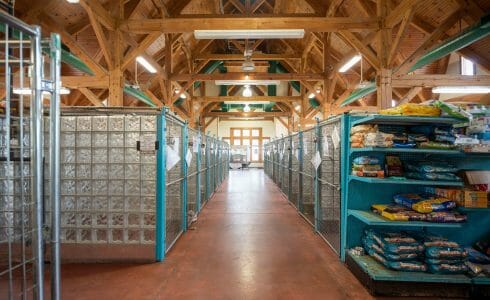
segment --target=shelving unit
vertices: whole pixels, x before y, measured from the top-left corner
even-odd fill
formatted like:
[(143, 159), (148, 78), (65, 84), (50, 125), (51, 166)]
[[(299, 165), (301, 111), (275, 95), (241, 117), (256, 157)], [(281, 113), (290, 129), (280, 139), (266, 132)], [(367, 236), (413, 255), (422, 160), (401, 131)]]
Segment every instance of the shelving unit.
[(365, 116), (345, 115), (342, 136), (343, 145), (342, 154), (342, 208), (341, 259), (346, 262), (355, 275), (375, 294), (383, 294), (387, 291), (391, 291), (393, 295), (401, 292), (396, 289), (402, 287), (404, 295), (426, 295), (440, 291), (440, 296), (444, 296), (448, 288), (454, 294), (467, 296), (472, 285), (479, 287), (490, 284), (490, 278), (473, 278), (463, 275), (444, 275), (416, 272), (401, 272), (387, 269), (367, 255), (359, 256), (354, 256), (347, 252), (350, 248), (362, 245), (361, 240), (364, 230), (371, 227), (386, 230), (419, 230), (438, 235), (445, 236), (466, 246), (471, 244), (488, 233), (490, 227), (489, 208), (483, 209), (459, 208), (460, 211), (468, 215), (468, 221), (464, 223), (440, 223), (404, 221), (392, 221), (370, 211), (371, 205), (392, 203), (392, 196), (398, 193), (422, 192), (424, 187), (429, 186), (447, 187), (456, 188), (465, 186), (463, 182), (361, 177), (351, 175), (351, 167), (354, 158), (364, 155), (374, 156), (381, 159), (387, 154), (397, 154), (402, 159), (414, 159), (449, 160), (461, 170), (485, 170), (490, 169), (490, 160), (481, 158), (486, 154), (467, 153), (457, 150), (382, 148), (371, 147), (361, 148), (350, 148), (349, 138), (351, 127), (362, 124), (375, 124), (391, 126), (440, 125), (451, 125), (461, 123), (459, 120), (450, 118), (410, 117), (375, 115)]

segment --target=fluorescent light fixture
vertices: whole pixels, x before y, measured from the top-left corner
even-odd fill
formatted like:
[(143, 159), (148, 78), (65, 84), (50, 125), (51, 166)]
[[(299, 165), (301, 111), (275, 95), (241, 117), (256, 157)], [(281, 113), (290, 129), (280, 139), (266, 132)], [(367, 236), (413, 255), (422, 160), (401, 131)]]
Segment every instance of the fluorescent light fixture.
[[(14, 88), (13, 91), (14, 94), (21, 95), (30, 95), (32, 94), (32, 90), (29, 88)], [(69, 89), (65, 87), (61, 87), (60, 89), (60, 93), (61, 95), (65, 95), (70, 94), (70, 89)], [(42, 94), (45, 95), (49, 95), (50, 93), (46, 91), (43, 91)]]
[(250, 108), (249, 104), (246, 104), (243, 109), (244, 112), (250, 112)]
[(185, 99), (187, 98), (187, 95), (185, 93), (181, 93), (179, 96), (180, 98)]
[(361, 60), (361, 55), (357, 55), (353, 57), (339, 69), (339, 72), (343, 73), (350, 69), (351, 67)]
[(138, 56), (136, 59), (136, 61), (144, 67), (148, 72), (153, 73), (157, 73), (157, 72), (156, 68), (149, 63), (143, 56)]
[(458, 94), (483, 94), (490, 93), (490, 86), (441, 86), (439, 87), (434, 87), (432, 90), (433, 93), (439, 93)]
[(273, 80), (216, 80), (215, 83), (217, 85), (279, 85), (281, 81)]
[(79, 3), (79, 0), (66, 0), (68, 3), (73, 4)]
[(251, 90), (249, 85), (246, 85), (242, 93), (242, 96), (245, 97), (251, 97), (252, 95), (252, 90)]
[(309, 99), (311, 99), (315, 98), (315, 93), (310, 93), (308, 96)]
[(263, 105), (270, 104), (270, 102), (268, 101), (224, 101), (224, 104), (233, 104), (231, 105), (240, 104), (258, 105)]
[(194, 30), (194, 37), (197, 39), (301, 39), (304, 37), (305, 31), (304, 29), (259, 29), (255, 30)]
[(297, 111), (300, 111), (301, 107), (300, 105), (296, 105), (295, 108)]

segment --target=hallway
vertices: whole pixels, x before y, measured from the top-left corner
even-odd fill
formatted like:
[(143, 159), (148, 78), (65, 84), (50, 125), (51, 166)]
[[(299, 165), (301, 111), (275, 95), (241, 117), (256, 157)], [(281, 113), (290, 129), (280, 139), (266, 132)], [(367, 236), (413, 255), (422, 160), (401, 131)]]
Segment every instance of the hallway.
[(200, 214), (198, 220), (167, 255), (163, 263), (140, 265), (91, 264), (64, 265), (62, 272), (62, 291), (65, 299), (275, 299), (370, 299), (370, 295), (339, 260), (336, 255), (298, 214), (262, 170), (251, 169), (242, 171), (230, 171), (230, 176)]

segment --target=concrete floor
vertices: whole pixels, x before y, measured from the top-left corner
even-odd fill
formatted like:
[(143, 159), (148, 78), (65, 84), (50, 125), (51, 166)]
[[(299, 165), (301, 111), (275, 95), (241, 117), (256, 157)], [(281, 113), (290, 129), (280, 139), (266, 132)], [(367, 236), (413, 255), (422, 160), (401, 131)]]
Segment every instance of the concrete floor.
[(232, 171), (229, 177), (202, 211), (197, 222), (176, 244), (163, 263), (140, 265), (93, 264), (87, 265), (64, 265), (62, 271), (63, 299), (271, 299), (371, 299), (370, 295), (322, 240), (288, 203), (279, 190), (264, 174), (262, 170)]

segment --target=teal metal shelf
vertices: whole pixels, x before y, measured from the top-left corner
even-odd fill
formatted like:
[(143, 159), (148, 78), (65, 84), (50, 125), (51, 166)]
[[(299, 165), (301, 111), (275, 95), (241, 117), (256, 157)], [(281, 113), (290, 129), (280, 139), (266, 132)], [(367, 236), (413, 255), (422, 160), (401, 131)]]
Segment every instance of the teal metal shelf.
[(348, 209), (348, 215), (355, 217), (363, 222), (368, 225), (375, 226), (392, 226), (415, 227), (433, 227), (456, 228), (460, 228), (464, 225), (461, 223), (437, 223), (414, 221), (392, 221), (385, 218), (381, 216), (369, 211), (358, 210)]
[(368, 255), (359, 256), (351, 255), (350, 253), (346, 254), (351, 257), (372, 279), (380, 281), (388, 281), (411, 282), (424, 282), (443, 283), (466, 284), (471, 284), (472, 279), (464, 275), (447, 275), (418, 272), (407, 272), (390, 270), (381, 265)]
[(471, 212), (481, 212), (490, 213), (490, 208), (474, 208), (458, 207), (457, 209), (462, 212), (466, 213)]
[(371, 115), (351, 122), (352, 127), (353, 126), (361, 124), (380, 124), (403, 125), (407, 125), (430, 124), (445, 124), (450, 125), (460, 123), (465, 121), (459, 119), (440, 117), (419, 117), (401, 116), (379, 115)]
[(472, 282), (477, 285), (490, 285), (490, 277), (479, 276), (477, 277), (472, 278)]
[(427, 154), (448, 155), (463, 155), (466, 154), (458, 150), (446, 150), (432, 149), (410, 148), (386, 148), (368, 147), (363, 148), (351, 148), (350, 151), (351, 154), (355, 153), (366, 152), (370, 152), (393, 153), (414, 153)]
[(350, 181), (357, 181), (375, 184), (389, 184), (408, 185), (431, 186), (456, 186), (461, 187), (465, 184), (463, 182), (449, 181), (439, 181), (421, 180), (407, 179), (401, 180), (386, 178), (382, 178), (362, 177), (350, 175), (349, 178)]

